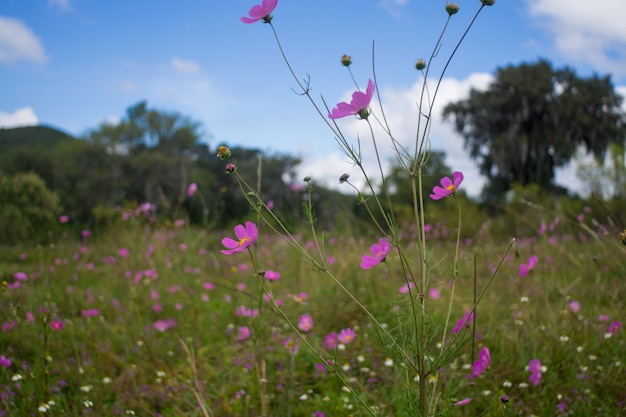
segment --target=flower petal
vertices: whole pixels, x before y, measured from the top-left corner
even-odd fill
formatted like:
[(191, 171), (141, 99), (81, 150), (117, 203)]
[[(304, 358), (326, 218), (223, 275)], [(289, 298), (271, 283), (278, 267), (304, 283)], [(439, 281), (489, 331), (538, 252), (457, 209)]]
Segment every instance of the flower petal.
[(461, 171), (457, 171), (453, 173), (453, 178), (454, 188), (457, 189), (458, 187), (462, 182), (464, 178), (464, 176)]

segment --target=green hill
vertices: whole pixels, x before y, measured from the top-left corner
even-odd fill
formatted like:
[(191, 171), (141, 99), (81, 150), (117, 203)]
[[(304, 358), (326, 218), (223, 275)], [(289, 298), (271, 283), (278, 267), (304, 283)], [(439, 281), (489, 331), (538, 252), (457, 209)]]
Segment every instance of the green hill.
[(27, 127), (23, 127), (7, 129), (0, 129), (0, 153), (7, 150), (21, 147), (34, 148), (43, 148), (50, 149), (54, 148), (60, 143), (77, 139), (70, 135), (54, 128), (46, 126), (31, 126)]

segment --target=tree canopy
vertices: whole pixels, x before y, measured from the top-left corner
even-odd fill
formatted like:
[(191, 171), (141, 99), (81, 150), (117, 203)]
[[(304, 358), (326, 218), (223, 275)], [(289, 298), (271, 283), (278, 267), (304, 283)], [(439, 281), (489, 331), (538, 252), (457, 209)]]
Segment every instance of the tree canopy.
[[(119, 122), (102, 124), (77, 139), (51, 128), (41, 127), (0, 129), (0, 173), (12, 179), (22, 173), (35, 173), (58, 198), (60, 203), (53, 213), (62, 212), (74, 221), (83, 224), (104, 224), (109, 220), (105, 217), (147, 203), (156, 209), (163, 218), (187, 217), (192, 222), (207, 225), (219, 225), (240, 220), (250, 214), (250, 207), (233, 177), (224, 172), (224, 163), (216, 157), (217, 146), (225, 143), (211, 145), (205, 139), (199, 123), (181, 114), (150, 108), (145, 101), (129, 107)], [(273, 205), (275, 211), (285, 214), (295, 224), (299, 218), (303, 199), (302, 179), (297, 179), (295, 168), (300, 162), (299, 158), (284, 154), (267, 154), (260, 150), (234, 147), (232, 161), (248, 183), (259, 189), (263, 200)], [(315, 193), (325, 193), (328, 197), (317, 208), (316, 217), (325, 224), (331, 224), (342, 205), (337, 201), (346, 202), (344, 210), (349, 212), (351, 197), (316, 187)], [(197, 183), (196, 193), (188, 193), (190, 183)], [(12, 209), (5, 217), (20, 210)]]
[(487, 177), (488, 183), (483, 193), (488, 200), (498, 200), (515, 182), (522, 185), (537, 184), (547, 189), (556, 189), (554, 184), (555, 168), (566, 165), (580, 148), (602, 160), (610, 143), (624, 143), (626, 136), (626, 116), (621, 107), (623, 99), (615, 90), (610, 77), (594, 75), (588, 78), (579, 77), (571, 68), (554, 69), (548, 61), (542, 60), (537, 62), (499, 68), (493, 81), (485, 91), (472, 89), (468, 99), (449, 104), (444, 110), (444, 117), (454, 119), (455, 130), (463, 136), (471, 157), (478, 161), (481, 173)]

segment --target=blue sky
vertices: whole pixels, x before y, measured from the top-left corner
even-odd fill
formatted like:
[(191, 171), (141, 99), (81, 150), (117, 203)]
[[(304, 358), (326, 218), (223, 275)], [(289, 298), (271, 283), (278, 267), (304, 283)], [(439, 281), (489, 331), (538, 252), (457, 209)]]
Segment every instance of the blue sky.
[[(213, 146), (224, 143), (298, 155), (304, 159), (300, 172), (331, 185), (344, 171), (357, 175), (337, 147), (334, 137), (306, 100), (291, 91), (296, 84), (282, 60), (269, 26), (261, 23), (246, 25), (239, 21), (258, 0), (182, 0), (175, 2), (159, 0), (3, 0), (0, 4), (0, 128), (45, 123), (79, 136), (105, 122), (117, 122), (131, 105), (145, 99), (150, 107), (180, 113), (202, 123), (205, 139)], [(372, 75), (372, 44), (375, 40), (376, 72), (385, 110), (399, 139), (409, 144), (415, 135), (416, 103), (422, 81), (414, 66), (416, 58), (428, 58), (446, 18), (444, 0), (279, 0), (273, 22), (290, 61), (299, 77), (311, 76), (312, 93), (317, 100), (322, 94), (330, 106), (349, 98), (355, 86), (338, 60), (344, 54), (352, 55), (354, 76), (362, 87)], [(545, 58), (558, 67), (569, 65), (581, 75), (611, 74), (619, 92), (626, 94), (626, 24), (626, 3), (622, 0), (569, 0), (564, 8), (562, 0), (497, 0), (494, 6), (484, 9), (447, 71), (437, 103), (438, 110), (451, 100), (463, 99), (471, 87), (485, 88), (497, 67)], [(476, 195), (483, 181), (462, 148), (462, 140), (436, 115), (431, 132), (432, 148), (447, 151), (449, 166), (466, 174), (467, 190)], [(461, 11), (453, 17), (431, 72), (438, 76), (447, 57), (481, 3), (477, 0), (457, 0)], [(355, 140), (362, 137), (368, 168), (376, 169), (363, 121), (342, 119), (339, 126)], [(559, 173), (559, 181), (578, 187), (571, 168)], [(393, 156), (389, 146), (381, 136), (379, 145), (385, 162)]]

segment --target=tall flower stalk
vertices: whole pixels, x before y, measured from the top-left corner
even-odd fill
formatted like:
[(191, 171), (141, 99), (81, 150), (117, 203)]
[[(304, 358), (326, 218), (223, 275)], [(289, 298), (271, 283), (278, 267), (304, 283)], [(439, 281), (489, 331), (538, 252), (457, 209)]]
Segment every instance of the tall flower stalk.
[[(428, 85), (432, 62), (436, 59), (452, 17), (459, 11), (459, 5), (447, 2), (445, 8), (448, 16), (431, 52), (429, 61), (418, 60), (416, 67), (424, 76), (419, 102), (415, 141), (412, 149), (407, 149), (392, 134), (377, 85), (374, 54), (372, 50), (372, 76), (362, 91), (351, 72), (352, 57), (345, 55), (341, 58), (342, 65), (348, 68), (350, 76), (356, 87), (349, 102), (341, 102), (330, 108), (324, 98), (319, 102), (311, 96), (310, 76), (300, 78), (294, 70), (281, 43), (274, 23), (273, 14), (278, 4), (278, 0), (265, 0), (254, 7), (241, 20), (246, 24), (262, 22), (270, 26), (282, 58), (297, 86), (298, 94), (306, 97), (338, 142), (342, 151), (360, 171), (365, 180), (365, 191), (348, 182), (348, 176), (341, 176), (340, 182), (348, 184), (355, 190), (359, 201), (370, 215), (379, 238), (378, 243), (371, 246), (371, 255), (364, 255), (360, 266), (364, 269), (375, 268), (391, 254), (397, 255), (399, 267), (409, 294), (409, 321), (405, 324), (399, 319), (399, 334), (392, 334), (366, 306), (346, 288), (327, 263), (324, 238), (319, 236), (315, 226), (311, 178), (306, 179), (309, 197), (303, 205), (306, 221), (310, 226), (315, 248), (313, 252), (303, 246), (260, 197), (260, 190), (251, 188), (230, 162), (225, 170), (235, 176), (243, 194), (267, 228), (282, 238), (301, 255), (303, 260), (316, 268), (329, 278), (372, 322), (390, 351), (394, 352), (407, 369), (419, 377), (418, 407), (406, 406), (422, 416), (438, 414), (436, 384), (428, 396), (428, 379), (433, 376), (436, 382), (439, 369), (449, 361), (457, 350), (457, 332), (451, 342), (447, 337), (457, 281), (460, 275), (459, 248), (461, 233), (461, 205), (459, 199), (455, 198), (458, 208), (458, 226), (450, 276), (452, 291), (441, 338), (441, 348), (431, 358), (429, 343), (436, 336), (427, 325), (429, 318), (425, 295), (430, 283), (432, 267), (427, 242), (423, 170), (429, 161), (430, 141), (429, 137), (435, 103), (443, 77), (453, 57), (484, 7), (493, 4), (493, 0), (484, 0), (448, 58), (431, 95)], [(379, 145), (370, 118), (379, 124), (395, 152), (397, 162), (410, 177), (413, 197), (413, 220), (418, 232), (414, 246), (417, 251), (417, 261), (400, 237), (399, 228), (396, 223), (379, 150)], [(359, 138), (354, 146), (342, 131), (339, 118), (356, 117), (366, 122), (377, 162), (377, 172), (382, 185), (379, 190), (363, 163)], [(236, 240), (225, 237), (223, 253), (230, 255), (250, 248), (257, 231), (246, 225), (235, 229)], [(452, 179), (444, 177), (430, 195), (433, 200), (439, 200), (455, 194), (463, 180), (463, 173), (455, 172)], [(322, 359), (326, 358), (322, 349), (312, 344), (277, 305), (273, 304), (274, 308), (306, 345)], [(477, 364), (475, 372), (483, 372), (488, 365), (487, 352)], [(366, 403), (366, 399), (355, 394), (358, 400), (371, 415), (377, 415)], [(371, 103), (376, 93), (379, 108), (373, 108)], [(257, 263), (253, 258), (254, 270), (259, 274)]]

